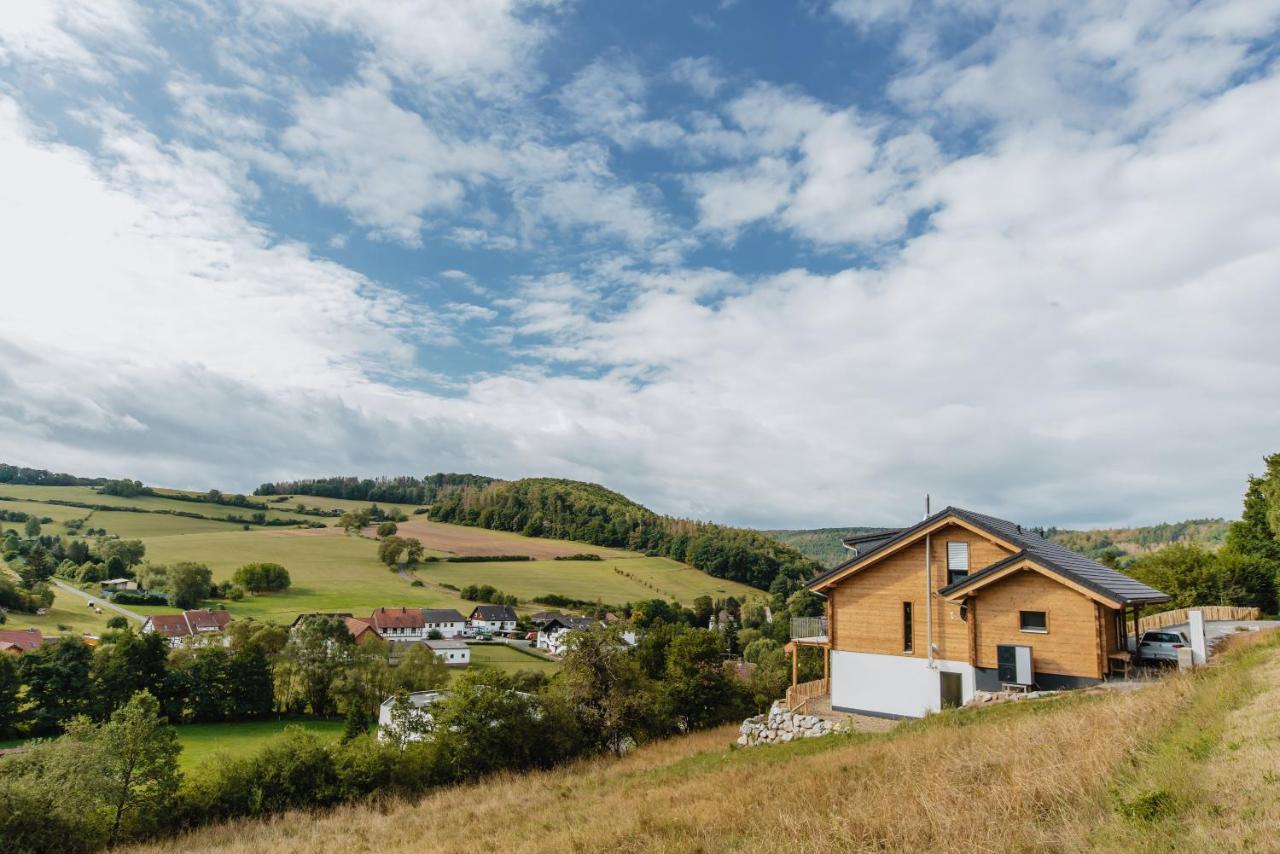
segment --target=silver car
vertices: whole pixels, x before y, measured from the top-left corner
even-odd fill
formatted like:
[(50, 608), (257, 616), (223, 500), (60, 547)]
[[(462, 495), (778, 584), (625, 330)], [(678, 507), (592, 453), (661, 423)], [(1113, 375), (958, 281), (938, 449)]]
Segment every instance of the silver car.
[(1145, 631), (1140, 639), (1138, 650), (1138, 657), (1141, 661), (1155, 663), (1177, 663), (1179, 649), (1190, 646), (1190, 642), (1183, 633), (1165, 630)]

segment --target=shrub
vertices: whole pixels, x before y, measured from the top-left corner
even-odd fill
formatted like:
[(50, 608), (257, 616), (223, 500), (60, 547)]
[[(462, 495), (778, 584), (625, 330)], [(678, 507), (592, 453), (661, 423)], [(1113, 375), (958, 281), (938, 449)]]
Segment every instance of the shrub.
[(168, 600), (166, 596), (158, 593), (139, 591), (119, 591), (107, 596), (112, 602), (122, 605), (168, 605)]
[(414, 587), (424, 587), (424, 582), (419, 579), (414, 579), (409, 586)]
[(257, 562), (243, 565), (234, 572), (233, 579), (236, 585), (253, 592), (274, 592), (286, 589), (290, 586), (291, 580), (287, 569), (278, 563), (264, 562)]
[(531, 561), (533, 557), (526, 555), (473, 555), (469, 556), (451, 556), (444, 558), (444, 561), (458, 563), (491, 562), (502, 562)]
[(600, 555), (592, 553), (581, 553), (572, 555), (558, 556), (552, 559), (559, 561), (602, 561), (603, 559)]

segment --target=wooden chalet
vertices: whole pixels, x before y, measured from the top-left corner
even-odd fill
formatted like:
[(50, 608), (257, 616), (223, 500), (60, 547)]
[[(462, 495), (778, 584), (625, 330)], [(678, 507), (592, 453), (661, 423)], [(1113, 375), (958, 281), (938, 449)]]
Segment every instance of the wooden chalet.
[[(1047, 539), (1015, 523), (951, 506), (911, 527), (845, 540), (853, 554), (849, 560), (810, 581), (808, 588), (826, 597), (826, 617), (794, 619), (792, 628), (793, 684), (787, 699), (794, 707), (811, 698), (828, 696), (834, 710), (898, 717), (917, 717), (942, 708), (969, 702), (978, 690), (994, 691), (1007, 687), (1050, 689), (1083, 686), (1129, 670), (1129, 638), (1136, 637), (1139, 608), (1169, 600), (1169, 596)], [(824, 679), (809, 683), (797, 683), (797, 649), (806, 645), (823, 649)]]

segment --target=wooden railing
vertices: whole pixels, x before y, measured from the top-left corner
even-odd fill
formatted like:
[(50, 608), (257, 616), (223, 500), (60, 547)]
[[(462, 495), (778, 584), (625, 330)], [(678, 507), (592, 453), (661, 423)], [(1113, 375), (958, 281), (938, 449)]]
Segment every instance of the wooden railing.
[(1200, 610), (1205, 621), (1240, 621), (1260, 619), (1260, 609), (1251, 607), (1221, 606), (1202, 606), (1197, 608), (1183, 608), (1150, 615), (1139, 618), (1139, 631), (1143, 632), (1188, 622), (1190, 610)]
[(829, 691), (829, 679), (820, 679), (808, 682), (800, 683), (787, 689), (785, 701), (789, 710), (794, 711), (810, 700), (827, 695)]

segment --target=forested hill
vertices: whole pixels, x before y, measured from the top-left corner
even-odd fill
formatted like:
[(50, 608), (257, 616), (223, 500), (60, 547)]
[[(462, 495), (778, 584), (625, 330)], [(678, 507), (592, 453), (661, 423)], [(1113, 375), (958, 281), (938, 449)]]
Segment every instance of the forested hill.
[(759, 531), (659, 515), (618, 493), (595, 484), (569, 480), (538, 478), (506, 482), (494, 482), (482, 487), (463, 487), (443, 492), (429, 507), (434, 520), (520, 533), (531, 536), (577, 540), (597, 545), (624, 548), (673, 558), (716, 577), (727, 578), (786, 595), (795, 590), (822, 567), (793, 548)]
[[(1128, 528), (1077, 530), (1050, 528), (1044, 530), (1045, 536), (1092, 559), (1122, 566), (1135, 557), (1177, 543), (1196, 545), (1208, 549), (1215, 549), (1223, 543), (1229, 523), (1222, 519), (1196, 519), (1178, 522)], [(794, 548), (807, 557), (827, 567), (835, 566), (850, 556), (850, 552), (842, 546), (842, 539), (865, 533), (873, 533), (884, 529), (861, 527), (801, 530), (772, 530), (765, 533)]]

